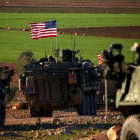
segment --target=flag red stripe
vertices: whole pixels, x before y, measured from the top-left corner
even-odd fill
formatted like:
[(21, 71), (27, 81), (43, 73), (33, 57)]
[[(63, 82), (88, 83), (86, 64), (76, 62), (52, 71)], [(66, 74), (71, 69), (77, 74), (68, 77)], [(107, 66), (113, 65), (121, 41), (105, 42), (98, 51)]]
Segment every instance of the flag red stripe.
[(40, 32), (36, 31), (31, 31), (31, 34), (37, 34), (35, 35), (45, 33), (51, 33), (49, 34), (53, 33), (57, 33), (57, 31), (40, 31), (42, 32), (38, 31)]
[[(57, 37), (57, 25), (55, 29), (55, 27), (51, 28), (47, 28), (49, 27), (45, 25), (47, 24), (44, 22), (40, 23), (29, 23), (30, 27), (31, 27), (31, 31), (32, 39), (36, 39), (44, 37)], [(45, 28), (47, 29), (44, 29)]]
[(35, 39), (48, 37), (56, 37), (58, 35), (48, 35), (50, 36), (46, 36), (36, 37), (32, 37), (32, 39)]
[(98, 53), (98, 60), (101, 60), (99, 61), (103, 60), (103, 59), (100, 53)]

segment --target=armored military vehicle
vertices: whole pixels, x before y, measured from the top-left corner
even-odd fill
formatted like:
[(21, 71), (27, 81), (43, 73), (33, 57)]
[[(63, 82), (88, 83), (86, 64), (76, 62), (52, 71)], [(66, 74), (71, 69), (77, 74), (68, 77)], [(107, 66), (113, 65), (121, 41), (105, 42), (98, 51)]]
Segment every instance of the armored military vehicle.
[(41, 58), (38, 62), (34, 62), (30, 64), (25, 66), (26, 71), (25, 71), (23, 75), (20, 75), (19, 84), (19, 88), (25, 93), (25, 97), (27, 101), (28, 107), (29, 105), (30, 116), (33, 117), (51, 117), (52, 115), (52, 111), (54, 110), (63, 109), (67, 109), (75, 107), (77, 110), (79, 115), (96, 115), (97, 113), (97, 106), (96, 93), (99, 88), (99, 76), (97, 72), (98, 70), (90, 60), (84, 60), (80, 57), (79, 61), (77, 56), (76, 58), (76, 53), (80, 52), (77, 50), (71, 50), (67, 49), (65, 50), (59, 50), (61, 61), (60, 61), (55, 62), (54, 58), (52, 62), (46, 58)]
[[(123, 124), (122, 130), (121, 133), (121, 140), (140, 140), (140, 82), (140, 45), (139, 43), (135, 43), (131, 50), (135, 52), (133, 53), (136, 54), (136, 61), (135, 61), (132, 63), (124, 63), (124, 56), (121, 54), (122, 46), (121, 44), (113, 44), (111, 45), (112, 51), (110, 52), (105, 51), (107, 50), (102, 51), (102, 55), (104, 59), (104, 77), (108, 79), (112, 79), (116, 80), (116, 88), (118, 89), (117, 92), (115, 100), (116, 106), (121, 112), (125, 120)], [(115, 54), (113, 50), (117, 50), (118, 52), (118, 54), (114, 55)]]
[(5, 122), (5, 118), (6, 114), (4, 100), (7, 93), (10, 93), (10, 85), (11, 77), (14, 73), (13, 69), (9, 70), (8, 71), (8, 66), (4, 66), (6, 67), (0, 67), (1, 76), (0, 81), (0, 126), (3, 126)]

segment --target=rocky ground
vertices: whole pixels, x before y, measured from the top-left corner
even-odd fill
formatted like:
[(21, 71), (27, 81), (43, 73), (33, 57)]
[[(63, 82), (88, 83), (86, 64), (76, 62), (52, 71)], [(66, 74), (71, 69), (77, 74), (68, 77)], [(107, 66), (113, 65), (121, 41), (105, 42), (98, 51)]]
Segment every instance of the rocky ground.
[[(6, 107), (6, 117), (5, 126), (0, 128), (0, 139), (2, 138), (7, 139), (5, 138), (22, 139), (52, 139), (59, 140), (57, 139), (74, 140), (79, 140), (77, 139), (84, 140), (108, 140), (107, 133), (107, 132), (112, 126), (117, 125), (121, 125), (122, 123), (122, 117), (120, 113), (116, 111), (108, 112), (108, 116), (106, 119), (106, 115), (105, 111), (101, 112), (99, 110), (97, 116), (78, 116), (76, 109), (58, 110), (53, 111), (53, 116), (51, 117), (35, 118), (37, 117), (31, 118), (28, 109), (15, 109), (13, 108), (14, 104), (7, 104)], [(19, 98), (24, 102), (24, 95), (19, 95), (21, 96), (17, 98), (16, 97), (18, 103)], [(69, 138), (64, 138), (62, 137), (66, 135)]]

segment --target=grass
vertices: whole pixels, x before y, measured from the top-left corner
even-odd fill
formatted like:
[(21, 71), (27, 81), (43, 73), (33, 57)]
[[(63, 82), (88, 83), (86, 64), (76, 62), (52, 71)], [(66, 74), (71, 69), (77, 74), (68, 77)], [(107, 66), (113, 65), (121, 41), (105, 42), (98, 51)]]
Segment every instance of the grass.
[[(11, 127), (13, 132), (17, 134), (22, 136), (23, 137), (14, 136), (2, 137), (3, 140), (8, 140), (9, 138), (17, 140), (22, 138), (23, 139), (37, 139), (35, 140), (44, 139), (54, 140), (58, 139), (62, 140), (71, 139), (73, 138), (76, 139), (88, 137), (97, 133), (98, 130), (102, 131), (107, 130), (108, 130), (108, 126), (109, 128), (111, 127), (118, 124), (110, 123), (112, 124), (105, 123), (101, 123), (105, 126), (105, 129), (101, 129), (101, 128), (93, 130), (89, 130), (90, 127), (95, 125), (94, 123), (89, 125), (85, 124), (82, 124), (75, 127), (78, 129), (70, 130), (73, 134), (63, 134), (51, 135), (50, 137), (49, 133), (51, 132), (54, 133), (59, 131), (57, 129), (61, 127), (68, 126), (66, 125), (61, 126), (57, 125), (51, 125), (47, 122), (42, 122), (44, 123), (40, 125), (30, 124), (32, 123), (27, 124), (13, 125), (6, 125), (5, 124), (4, 129), (7, 129), (3, 132), (11, 132)], [(36, 135), (38, 132), (39, 134), (39, 136), (37, 138)], [(44, 128), (43, 130), (39, 130), (39, 128)], [(119, 123), (120, 126), (122, 124), (120, 123)], [(72, 124), (71, 126), (73, 126)], [(14, 127), (14, 131), (13, 129)]]
[(0, 12), (0, 27), (5, 28), (9, 27), (16, 28), (30, 28), (29, 23), (33, 23), (36, 22), (41, 23), (39, 22), (44, 22), (52, 20), (57, 20), (58, 26), (58, 28), (79, 27), (107, 27), (112, 26), (110, 27), (117, 26), (139, 26), (140, 24), (140, 18), (139, 14), (100, 14), (82, 13), (4, 13)]
[[(48, 56), (50, 54), (54, 55), (52, 51), (51, 50), (51, 38), (43, 38), (36, 40), (32, 40), (31, 37), (30, 32), (17, 31), (11, 30), (0, 30), (0, 45), (1, 43), (0, 50), (1, 48), (0, 55), (0, 61), (3, 62), (10, 62), (15, 63), (17, 60), (17, 58), (22, 51), (25, 51), (29, 49), (34, 53), (36, 59), (40, 60), (39, 59), (45, 56), (45, 50)], [(132, 47), (135, 42), (140, 42), (140, 40), (130, 39), (123, 39), (109, 38), (81, 36), (75, 36), (75, 43), (76, 49), (79, 49), (81, 54), (84, 58), (85, 59), (89, 59), (97, 65), (98, 63), (97, 54), (101, 52), (101, 50), (106, 49), (108, 49), (112, 43), (120, 43), (123, 45), (123, 49), (122, 53), (126, 56), (126, 61), (128, 62), (132, 62), (132, 52), (130, 51), (131, 45)], [(66, 35), (58, 34), (57, 41), (57, 43), (59, 47), (59, 49), (71, 49), (71, 35)], [(56, 38), (53, 38), (53, 43), (55, 47), (56, 45)], [(72, 36), (73, 37), (72, 41), (74, 40), (74, 36)]]
[[(45, 129), (45, 131), (35, 130), (34, 131), (34, 133), (31, 133), (31, 130), (33, 130), (34, 128), (32, 129), (29, 131), (20, 131), (19, 135), (22, 135), (24, 139), (31, 139), (35, 138), (36, 140), (43, 139), (55, 140), (58, 139), (62, 140), (71, 139), (73, 138), (77, 140), (77, 139), (82, 138), (84, 138), (90, 136), (94, 134), (96, 134), (97, 129), (96, 131), (89, 131), (88, 130), (89, 134), (84, 134), (85, 131), (87, 131), (87, 129), (79, 131), (77, 130), (73, 131), (75, 130), (71, 131), (75, 134), (62, 134), (58, 135), (60, 134), (49, 136), (49, 133), (48, 135)], [(16, 136), (10, 136), (9, 137), (5, 137), (1, 138), (4, 140), (8, 140), (10, 138), (14, 138), (16, 140), (22, 139), (20, 137)], [(39, 136), (37, 137), (36, 138), (36, 133), (39, 133)], [(11, 131), (16, 133), (18, 132), (16, 131)], [(36, 129), (38, 129), (37, 127)], [(8, 132), (7, 130), (6, 132)]]

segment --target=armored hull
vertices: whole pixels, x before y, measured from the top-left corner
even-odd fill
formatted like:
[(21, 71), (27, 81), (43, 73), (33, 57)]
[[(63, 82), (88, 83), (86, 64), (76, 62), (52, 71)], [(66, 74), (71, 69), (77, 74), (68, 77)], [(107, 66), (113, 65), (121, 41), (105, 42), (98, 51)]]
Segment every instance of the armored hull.
[(75, 62), (55, 62), (47, 65), (40, 66), (36, 67), (32, 65), (30, 65), (30, 69), (24, 73), (24, 76), (20, 76), (21, 85), (20, 86), (25, 93), (25, 98), (26, 96), (27, 103), (30, 109), (30, 113), (31, 117), (38, 117), (36, 116), (44, 117), (48, 117), (52, 116), (52, 112), (53, 110), (62, 109), (66, 109), (76, 107), (79, 115), (96, 115), (97, 113), (97, 99), (96, 94), (99, 87), (98, 75), (97, 74), (96, 68), (93, 63), (89, 62), (79, 62), (81, 63)]

